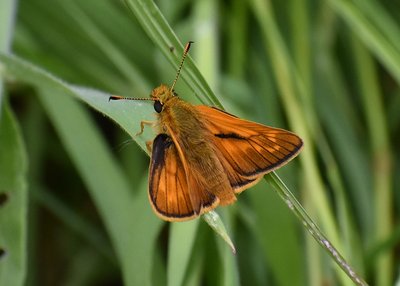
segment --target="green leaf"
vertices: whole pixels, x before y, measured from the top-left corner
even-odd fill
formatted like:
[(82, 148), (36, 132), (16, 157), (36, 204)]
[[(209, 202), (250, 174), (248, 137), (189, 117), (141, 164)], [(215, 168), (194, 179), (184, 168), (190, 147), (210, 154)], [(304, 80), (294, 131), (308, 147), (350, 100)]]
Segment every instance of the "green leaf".
[(24, 281), (26, 274), (26, 264), (27, 206), (27, 188), (26, 177), (27, 167), (26, 156), (19, 128), (7, 104), (3, 104), (0, 120), (0, 285), (4, 286), (13, 285), (24, 285)]
[[(28, 63), (14, 57), (0, 54), (0, 60), (6, 68), (7, 73), (38, 87), (39, 89), (38, 95), (60, 138), (79, 172), (99, 210), (110, 236), (123, 270), (124, 280), (127, 285), (139, 285), (150, 284), (151, 276), (152, 250), (162, 222), (154, 216), (147, 201), (146, 178), (142, 179), (139, 195), (135, 196), (127, 181), (101, 135), (90, 118), (87, 110), (72, 97), (79, 98), (85, 100), (95, 108), (100, 109), (111, 117), (115, 114), (122, 114), (122, 119), (117, 121), (124, 121), (124, 105), (120, 112), (108, 102), (109, 95), (96, 91), (74, 87), (63, 82), (46, 72)], [(139, 121), (138, 115), (134, 113), (129, 113), (134, 117), (134, 121)], [(128, 125), (136, 126), (130, 121)]]
[[(155, 4), (152, 0), (124, 0), (128, 8), (133, 12), (145, 31), (153, 41), (159, 48), (174, 67), (178, 68), (183, 49), (182, 45), (177, 37)], [(212, 91), (207, 83), (192, 60), (189, 54), (185, 63), (185, 68), (182, 74), (182, 78), (201, 100), (205, 101), (209, 104), (213, 104), (217, 106), (221, 107), (220, 102)], [(172, 46), (176, 52), (172, 53), (170, 49)], [(192, 39), (187, 39), (188, 41)]]
[[(301, 238), (297, 234), (299, 229), (293, 216), (287, 208), (286, 204), (284, 204), (269, 185), (262, 181), (254, 189), (251, 193), (251, 197), (254, 207), (254, 211), (256, 215), (256, 221), (251, 227), (260, 239), (260, 243), (264, 252), (272, 273), (280, 285), (302, 285), (305, 280), (304, 273), (301, 268)], [(292, 257), (289, 261), (287, 257)], [(288, 271), (292, 275), (287, 275)]]
[(198, 227), (199, 219), (196, 219), (191, 221), (171, 224), (171, 231), (169, 243), (169, 251), (167, 267), (167, 286), (178, 286), (183, 285), (183, 283), (190, 259), (190, 255), (192, 252), (193, 245), (195, 240)]
[[(349, 27), (356, 34), (387, 69), (396, 80), (399, 85), (400, 81), (400, 50), (398, 46), (398, 37), (400, 34), (398, 27), (394, 27), (388, 13), (385, 13), (384, 9), (378, 5), (372, 3), (373, 1), (362, 1), (368, 3), (359, 4), (355, 3), (361, 1), (352, 1), (336, 0), (334, 1), (330, 0), (329, 3), (347, 23)], [(372, 20), (367, 17), (372, 15)]]
[(122, 176), (122, 171), (116, 163), (101, 136), (81, 105), (67, 97), (50, 91), (43, 91), (39, 96), (58, 132), (61, 139), (84, 180), (102, 216), (111, 237), (122, 267), (125, 282), (130, 285), (141, 284), (148, 284), (151, 278), (151, 272), (152, 251), (161, 223), (151, 212), (147, 200), (147, 194), (144, 186), (145, 178), (143, 178), (139, 196), (135, 198), (132, 188), (127, 184), (127, 179)]
[(236, 254), (236, 250), (234, 245), (231, 239), (228, 235), (225, 227), (220, 217), (217, 212), (213, 211), (211, 211), (205, 214), (204, 214), (203, 218), (214, 231), (221, 236), (224, 241), (229, 245), (233, 254)]

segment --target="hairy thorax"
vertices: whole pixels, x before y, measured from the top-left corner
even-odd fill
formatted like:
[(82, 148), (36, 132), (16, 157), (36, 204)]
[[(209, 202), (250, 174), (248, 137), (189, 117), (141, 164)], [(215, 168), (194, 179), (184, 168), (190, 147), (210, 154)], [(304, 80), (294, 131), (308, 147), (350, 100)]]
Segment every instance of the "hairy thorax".
[(213, 145), (209, 143), (212, 139), (212, 134), (206, 129), (204, 120), (195, 108), (189, 103), (183, 101), (177, 97), (172, 97), (164, 105), (163, 110), (159, 115), (160, 126), (166, 134), (170, 136), (181, 149), (184, 160), (191, 166), (196, 166), (190, 170), (199, 172), (205, 176), (207, 173), (208, 187), (217, 188), (228, 184), (224, 171), (222, 166), (216, 157)]

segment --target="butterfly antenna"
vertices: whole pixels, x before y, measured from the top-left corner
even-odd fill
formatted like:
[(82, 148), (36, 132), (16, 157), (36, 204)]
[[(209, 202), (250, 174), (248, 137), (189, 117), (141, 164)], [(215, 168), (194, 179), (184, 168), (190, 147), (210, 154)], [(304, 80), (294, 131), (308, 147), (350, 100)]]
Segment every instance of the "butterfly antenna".
[(109, 101), (114, 100), (148, 100), (153, 101), (156, 99), (152, 98), (136, 98), (126, 97), (115, 95), (113, 95), (109, 97)]
[(176, 75), (175, 80), (174, 80), (170, 90), (171, 92), (173, 91), (177, 81), (180, 75), (181, 70), (185, 59), (189, 51), (191, 44), (195, 42), (191, 41), (189, 41), (186, 45), (184, 49), (182, 58)]

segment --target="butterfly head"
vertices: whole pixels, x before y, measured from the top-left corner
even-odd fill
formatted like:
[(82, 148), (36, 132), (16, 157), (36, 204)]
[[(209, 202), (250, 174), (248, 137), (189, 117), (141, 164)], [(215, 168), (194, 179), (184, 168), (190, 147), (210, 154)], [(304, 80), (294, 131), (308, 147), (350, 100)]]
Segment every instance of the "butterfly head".
[(172, 98), (176, 96), (176, 93), (174, 92), (174, 88), (180, 75), (181, 70), (185, 59), (189, 51), (190, 47), (190, 45), (194, 42), (190, 41), (186, 44), (186, 45), (184, 49), (183, 54), (180, 65), (179, 65), (177, 73), (171, 87), (166, 86), (168, 85), (162, 84), (158, 87), (154, 89), (153, 90), (151, 94), (151, 100), (154, 100), (154, 108), (157, 113), (159, 113), (162, 111), (164, 104), (165, 104)]
[(165, 104), (172, 98), (176, 96), (175, 92), (169, 87), (164, 84), (162, 84), (156, 88), (152, 90), (150, 97), (146, 98), (136, 98), (124, 97), (116, 95), (111, 96), (110, 95), (109, 100), (146, 100), (153, 101), (154, 103), (154, 108), (157, 113), (161, 113)]
[(157, 113), (161, 112), (164, 105), (166, 103), (172, 98), (176, 95), (172, 89), (171, 91), (171, 88), (164, 84), (162, 84), (156, 88), (152, 90), (151, 96), (151, 100), (154, 100), (154, 108)]

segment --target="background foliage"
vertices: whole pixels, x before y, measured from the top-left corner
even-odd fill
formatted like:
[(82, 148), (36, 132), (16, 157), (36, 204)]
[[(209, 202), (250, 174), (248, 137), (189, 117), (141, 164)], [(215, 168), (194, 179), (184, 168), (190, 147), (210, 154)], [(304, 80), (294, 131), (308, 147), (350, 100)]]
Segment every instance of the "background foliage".
[[(145, 103), (124, 102), (112, 105), (107, 100), (110, 93), (145, 98), (156, 85), (172, 82), (181, 53), (181, 46), (164, 21), (168, 22), (181, 42), (196, 41), (191, 51), (193, 62), (188, 60), (176, 89), (183, 99), (196, 103), (218, 104), (218, 99), (228, 111), (245, 118), (295, 131), (304, 138), (305, 148), (300, 157), (278, 172), (306, 209), (354, 268), (372, 285), (393, 285), (398, 278), (400, 228), (398, 224), (400, 177), (399, 153), (400, 105), (400, 4), (396, 1), (351, 0), (234, 1), (157, 1), (158, 8), (150, 1), (116, 1), (10, 0), (0, 2), (0, 47), (2, 52), (10, 51), (17, 57), (0, 54), (0, 67), (5, 79), (1, 98), (0, 145), (0, 285), (351, 285), (350, 280), (337, 271), (331, 258), (319, 247), (267, 183), (263, 182), (243, 194), (235, 205), (218, 209), (236, 246), (237, 254), (233, 255), (228, 248), (202, 220), (171, 224), (160, 221), (151, 211), (146, 194), (148, 159), (143, 150), (145, 141), (153, 137), (150, 129), (135, 145), (125, 132), (101, 113), (112, 117), (132, 135), (141, 119), (152, 119), (152, 106)], [(102, 113), (96, 111), (75, 98), (81, 99)]]

